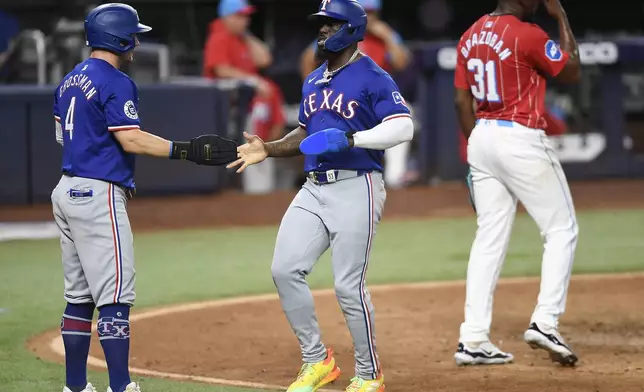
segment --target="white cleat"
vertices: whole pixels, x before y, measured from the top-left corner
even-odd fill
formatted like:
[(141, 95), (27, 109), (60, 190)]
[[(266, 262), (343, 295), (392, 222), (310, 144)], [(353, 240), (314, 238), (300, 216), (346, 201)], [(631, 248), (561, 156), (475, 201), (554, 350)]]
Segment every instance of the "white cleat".
[[(124, 392), (141, 392), (140, 387), (135, 382), (131, 382), (131, 383), (127, 385)], [(109, 387), (108, 386), (107, 392), (113, 392), (111, 388)]]
[(535, 323), (531, 323), (530, 327), (524, 334), (524, 341), (534, 349), (538, 349), (539, 348), (548, 351), (550, 357), (553, 362), (557, 362), (566, 366), (574, 366), (578, 360), (578, 358), (568, 346), (566, 345), (564, 340), (557, 330), (553, 328), (548, 328), (540, 326)]
[[(87, 383), (86, 387), (80, 392), (97, 392), (96, 390), (91, 383)], [(71, 391), (66, 385), (63, 390), (63, 392), (71, 392)]]
[(473, 346), (461, 342), (458, 346), (457, 350), (454, 356), (455, 361), (458, 366), (474, 365), (506, 364), (512, 362), (514, 358), (512, 354), (501, 351), (500, 349), (490, 342), (486, 341)]

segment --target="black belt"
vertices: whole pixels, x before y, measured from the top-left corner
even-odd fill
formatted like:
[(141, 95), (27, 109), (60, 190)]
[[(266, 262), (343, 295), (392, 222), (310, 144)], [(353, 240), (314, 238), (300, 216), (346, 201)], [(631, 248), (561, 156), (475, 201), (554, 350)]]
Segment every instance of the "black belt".
[(359, 177), (365, 174), (373, 172), (373, 170), (345, 170), (342, 169), (338, 170), (314, 171), (307, 172), (307, 178), (317, 185), (322, 185), (336, 182), (342, 180), (352, 178)]

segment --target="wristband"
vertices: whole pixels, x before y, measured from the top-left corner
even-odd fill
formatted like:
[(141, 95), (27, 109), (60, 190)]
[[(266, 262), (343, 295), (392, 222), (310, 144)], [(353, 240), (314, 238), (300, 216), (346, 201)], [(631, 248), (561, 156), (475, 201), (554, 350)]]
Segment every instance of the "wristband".
[(176, 159), (185, 160), (189, 158), (190, 142), (172, 141), (171, 143), (172, 149), (170, 155), (170, 159)]
[(358, 131), (353, 130), (352, 131), (348, 131), (347, 130), (346, 135), (348, 142), (349, 148), (353, 148), (355, 145), (354, 137), (352, 136)]

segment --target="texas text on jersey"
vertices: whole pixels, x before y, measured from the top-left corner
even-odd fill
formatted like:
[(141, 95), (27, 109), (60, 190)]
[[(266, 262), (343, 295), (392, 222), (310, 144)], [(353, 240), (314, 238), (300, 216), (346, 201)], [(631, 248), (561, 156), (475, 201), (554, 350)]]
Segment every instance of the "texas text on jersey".
[[(351, 66), (351, 72), (340, 72), (330, 81), (324, 81), (324, 64), (315, 70), (306, 78), (302, 91), (302, 100), (298, 119), (299, 123), (309, 135), (327, 128), (336, 128), (347, 131), (354, 131), (371, 129), (382, 122), (401, 117), (410, 117), (410, 111), (392, 78), (370, 58), (366, 56), (355, 61)], [(325, 171), (331, 169), (369, 170), (383, 171), (383, 162), (384, 150), (353, 148), (337, 153), (305, 156), (305, 171)]]

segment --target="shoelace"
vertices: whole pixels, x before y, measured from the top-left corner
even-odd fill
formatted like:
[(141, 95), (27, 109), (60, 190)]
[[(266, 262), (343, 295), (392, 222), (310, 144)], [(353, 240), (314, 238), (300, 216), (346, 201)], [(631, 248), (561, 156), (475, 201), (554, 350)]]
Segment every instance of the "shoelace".
[(355, 377), (350, 380), (351, 382), (347, 389), (346, 388), (346, 392), (358, 392), (359, 390), (362, 386), (364, 382), (364, 380), (358, 377)]
[(306, 376), (312, 372), (313, 368), (312, 364), (304, 364), (301, 369), (297, 377), (297, 380), (300, 381)]

